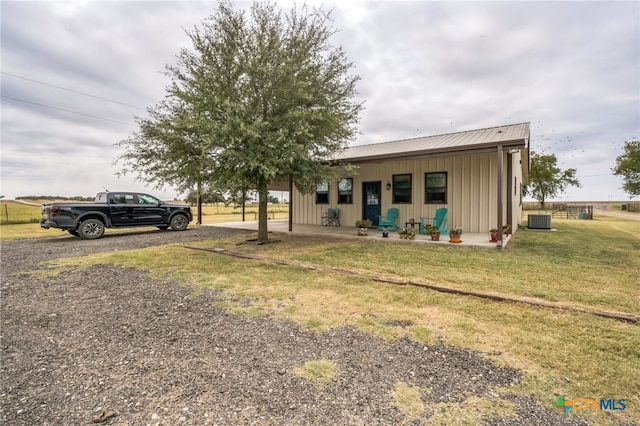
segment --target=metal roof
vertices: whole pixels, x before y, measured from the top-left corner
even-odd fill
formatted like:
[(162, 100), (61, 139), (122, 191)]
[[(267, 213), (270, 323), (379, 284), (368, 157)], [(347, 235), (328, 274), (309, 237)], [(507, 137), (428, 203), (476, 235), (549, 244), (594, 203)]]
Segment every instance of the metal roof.
[(334, 161), (359, 162), (408, 157), (414, 157), (418, 155), (425, 156), (464, 151), (471, 151), (484, 150), (501, 145), (506, 148), (511, 147), (527, 148), (529, 143), (530, 129), (529, 123), (521, 123), (474, 130), (394, 141), (373, 144), (353, 146), (346, 149), (335, 157)]

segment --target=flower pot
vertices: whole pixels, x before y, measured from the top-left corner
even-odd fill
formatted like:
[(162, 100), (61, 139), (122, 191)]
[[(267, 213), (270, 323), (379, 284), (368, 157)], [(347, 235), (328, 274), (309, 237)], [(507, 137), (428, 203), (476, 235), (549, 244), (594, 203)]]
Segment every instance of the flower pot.
[(490, 233), (490, 242), (497, 242), (498, 240), (498, 234), (496, 233)]
[(439, 241), (440, 237), (440, 233), (436, 232), (432, 232), (434, 233), (431, 233), (431, 240), (434, 241)]
[(461, 238), (459, 237), (455, 237), (451, 236), (450, 239), (450, 243), (461, 243)]
[(366, 236), (368, 235), (367, 230), (366, 228), (359, 228), (358, 231), (358, 236)]
[(390, 233), (386, 230), (385, 229), (382, 233), (383, 238), (388, 238), (389, 234)]

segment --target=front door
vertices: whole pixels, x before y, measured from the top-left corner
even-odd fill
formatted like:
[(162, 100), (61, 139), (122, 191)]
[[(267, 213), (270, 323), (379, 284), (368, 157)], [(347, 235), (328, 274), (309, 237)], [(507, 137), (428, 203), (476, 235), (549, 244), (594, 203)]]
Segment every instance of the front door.
[(372, 221), (374, 226), (378, 226), (379, 220), (379, 216), (381, 213), (381, 182), (363, 182), (363, 219), (368, 219)]

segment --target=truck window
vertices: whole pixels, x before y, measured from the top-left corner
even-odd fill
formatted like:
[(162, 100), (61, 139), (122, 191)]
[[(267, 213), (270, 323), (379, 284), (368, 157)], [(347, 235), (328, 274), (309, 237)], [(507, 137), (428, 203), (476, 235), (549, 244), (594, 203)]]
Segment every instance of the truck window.
[(138, 203), (141, 204), (153, 204), (155, 205), (160, 204), (160, 200), (154, 197), (147, 194), (138, 194)]

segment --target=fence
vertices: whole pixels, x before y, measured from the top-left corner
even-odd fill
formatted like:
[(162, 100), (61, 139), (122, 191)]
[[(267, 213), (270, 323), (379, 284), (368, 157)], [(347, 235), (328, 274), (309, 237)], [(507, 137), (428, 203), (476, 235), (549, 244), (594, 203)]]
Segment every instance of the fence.
[(17, 203), (9, 201), (5, 202), (3, 201), (0, 205), (1, 206), (0, 217), (0, 223), (4, 224), (35, 223), (39, 222), (41, 215), (41, 207), (38, 205), (30, 205)]

